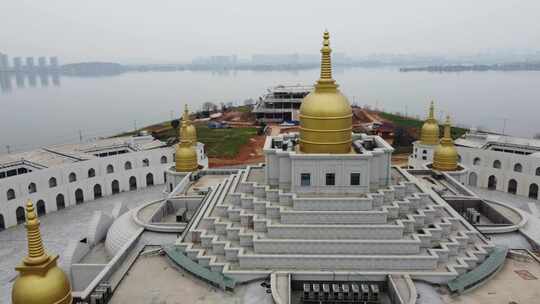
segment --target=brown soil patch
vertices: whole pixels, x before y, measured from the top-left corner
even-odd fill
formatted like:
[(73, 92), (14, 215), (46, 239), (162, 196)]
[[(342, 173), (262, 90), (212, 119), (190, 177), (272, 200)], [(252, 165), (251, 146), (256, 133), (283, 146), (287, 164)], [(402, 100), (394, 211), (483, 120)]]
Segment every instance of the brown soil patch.
[(249, 144), (244, 145), (240, 150), (236, 157), (232, 158), (209, 158), (209, 167), (212, 168), (225, 166), (229, 166), (250, 164), (259, 163), (264, 161), (263, 146), (264, 148), (265, 136), (263, 135), (259, 135), (250, 139)]

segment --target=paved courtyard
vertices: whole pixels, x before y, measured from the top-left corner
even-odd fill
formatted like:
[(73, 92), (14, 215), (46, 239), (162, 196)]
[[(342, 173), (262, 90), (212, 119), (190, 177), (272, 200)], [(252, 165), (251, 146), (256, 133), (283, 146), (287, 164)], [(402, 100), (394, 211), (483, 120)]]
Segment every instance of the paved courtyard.
[[(93, 201), (88, 201), (81, 205), (73, 206), (60, 211), (48, 214), (40, 218), (41, 224), (41, 231), (45, 247), (48, 251), (60, 255), (60, 265), (63, 260), (62, 254), (71, 240), (78, 240), (86, 237), (88, 227), (88, 223), (94, 211), (102, 211), (109, 214), (116, 202), (123, 201), (129, 209), (136, 207), (147, 201), (163, 198), (163, 184), (151, 187), (142, 189), (135, 191), (122, 193), (117, 195), (106, 197)], [(0, 232), (0, 303), (10, 303), (11, 286), (18, 273), (13, 269), (22, 259), (27, 254), (26, 239), (26, 231), (24, 225), (19, 225)]]

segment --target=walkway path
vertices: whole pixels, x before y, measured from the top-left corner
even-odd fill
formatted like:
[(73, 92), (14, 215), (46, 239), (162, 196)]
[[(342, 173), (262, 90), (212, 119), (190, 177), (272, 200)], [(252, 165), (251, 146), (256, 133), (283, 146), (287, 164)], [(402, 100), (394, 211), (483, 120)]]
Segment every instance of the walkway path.
[[(126, 205), (130, 209), (150, 200), (155, 200), (164, 197), (162, 184), (132, 192), (127, 192), (93, 201), (88, 201), (81, 205), (73, 206), (60, 211), (48, 214), (40, 218), (41, 224), (41, 231), (45, 247), (50, 252), (60, 255), (60, 265), (62, 262), (62, 255), (66, 247), (70, 240), (85, 238), (88, 227), (88, 223), (94, 211), (104, 211), (106, 214), (111, 212), (115, 202), (124, 201)], [(18, 273), (13, 269), (22, 259), (26, 254), (26, 231), (23, 225), (19, 225), (0, 232), (0, 303), (10, 303), (11, 293), (11, 286)]]

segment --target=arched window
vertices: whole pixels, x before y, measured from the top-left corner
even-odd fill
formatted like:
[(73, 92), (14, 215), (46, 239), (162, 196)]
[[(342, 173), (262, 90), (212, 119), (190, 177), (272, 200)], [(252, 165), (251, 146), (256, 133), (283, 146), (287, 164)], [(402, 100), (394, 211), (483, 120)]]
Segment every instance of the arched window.
[(538, 199), (538, 192), (539, 188), (537, 184), (533, 183), (532, 183), (529, 188), (529, 198), (534, 199)]
[(76, 204), (79, 204), (84, 202), (84, 195), (82, 189), (77, 189), (75, 192), (75, 198)]
[(23, 207), (18, 207), (16, 210), (16, 218), (17, 224), (21, 224), (25, 222), (25, 212)]
[(28, 187), (28, 193), (33, 193), (37, 192), (37, 188), (35, 182), (34, 184), (33, 182), (29, 184)]
[(6, 194), (7, 196), (7, 200), (12, 200), (16, 198), (15, 191), (13, 189), (9, 189)]
[(508, 193), (515, 194), (516, 194), (518, 185), (516, 180), (515, 179), (511, 179), (508, 184)]
[(131, 170), (132, 168), (132, 163), (130, 161), (126, 161), (128, 162), (125, 162), (124, 166), (125, 170)]
[(473, 161), (473, 165), (478, 166), (482, 165), (481, 164), (481, 159), (479, 157), (475, 157)]
[(58, 194), (56, 197), (56, 202), (57, 210), (61, 210), (65, 208), (65, 199), (63, 194)]
[(96, 174), (94, 169), (92, 168), (88, 170), (88, 178), (90, 178), (95, 177), (95, 173)]
[(45, 202), (42, 200), (38, 200), (36, 204), (37, 213), (38, 217), (46, 214), (46, 209)]
[(102, 189), (100, 185), (98, 184), (96, 184), (93, 189), (94, 193), (94, 199), (97, 199), (102, 197)]
[(148, 159), (143, 159), (142, 164), (143, 167), (148, 167), (150, 163)]
[(499, 160), (495, 160), (493, 163), (493, 168), (500, 169), (501, 167), (501, 162)]
[(108, 174), (114, 173), (114, 168), (112, 164), (109, 164), (106, 169)]
[(517, 172), (522, 172), (522, 165), (520, 163), (516, 163), (514, 166), (514, 171)]
[(49, 187), (52, 188), (56, 187), (57, 185), (57, 181), (55, 177), (51, 177), (49, 180)]
[(148, 173), (146, 176), (146, 182), (147, 186), (150, 186), (154, 185), (154, 180), (153, 175), (152, 173)]
[(162, 156), (160, 160), (161, 164), (166, 164), (168, 161), (166, 156)]
[(0, 231), (4, 230), (6, 227), (5, 228), (5, 223), (4, 218), (2, 214), (0, 214)]
[(70, 172), (68, 179), (70, 183), (73, 182), (75, 182), (77, 179), (76, 175), (73, 171), (71, 174)]
[(538, 167), (539, 168), (536, 168), (535, 176), (536, 174), (536, 176), (540, 176), (540, 167)]
[(462, 159), (461, 154), (460, 156), (458, 153), (457, 158), (458, 163), (461, 163), (462, 161)]

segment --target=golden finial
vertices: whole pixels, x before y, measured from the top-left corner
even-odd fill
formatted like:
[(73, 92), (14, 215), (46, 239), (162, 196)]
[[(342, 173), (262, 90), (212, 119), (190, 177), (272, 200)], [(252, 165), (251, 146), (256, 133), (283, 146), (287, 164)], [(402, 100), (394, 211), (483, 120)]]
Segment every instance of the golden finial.
[(444, 126), (444, 132), (443, 137), (440, 141), (440, 143), (435, 150), (434, 154), (433, 163), (433, 168), (437, 170), (444, 171), (453, 171), (458, 169), (458, 153), (451, 136), (451, 127), (450, 116), (447, 116)]
[(182, 119), (180, 131), (180, 140), (185, 140), (189, 142), (193, 145), (196, 145), (197, 141), (197, 137), (196, 130), (195, 126), (192, 123), (189, 116), (189, 111), (188, 106), (186, 103)]
[(26, 203), (26, 224), (28, 243), (28, 255), (23, 259), (22, 264), (14, 268), (20, 273), (13, 286), (12, 293), (12, 304), (40, 304), (44, 303), (67, 304), (72, 303), (71, 288), (70, 283), (66, 275), (57, 265), (58, 255), (49, 256), (45, 251), (43, 244), (39, 227), (40, 223), (31, 200)]
[(323, 35), (323, 45), (321, 49), (321, 63), (320, 78), (316, 85), (316, 89), (328, 89), (332, 90), (337, 88), (335, 81), (332, 77), (331, 50), (330, 45), (330, 33), (326, 30)]
[(435, 119), (434, 114), (434, 101), (432, 100), (430, 104), (429, 112), (429, 116), (428, 119)]
[(184, 113), (183, 112), (182, 122), (188, 123), (189, 121), (189, 113), (188, 106), (189, 105), (185, 104)]
[(33, 206), (32, 202), (29, 200), (26, 205), (26, 210), (27, 216), (25, 225), (27, 229), (28, 247), (28, 256), (23, 259), (24, 264), (33, 266), (42, 264), (48, 260), (49, 256), (45, 252), (43, 245), (39, 228), (40, 224)]

